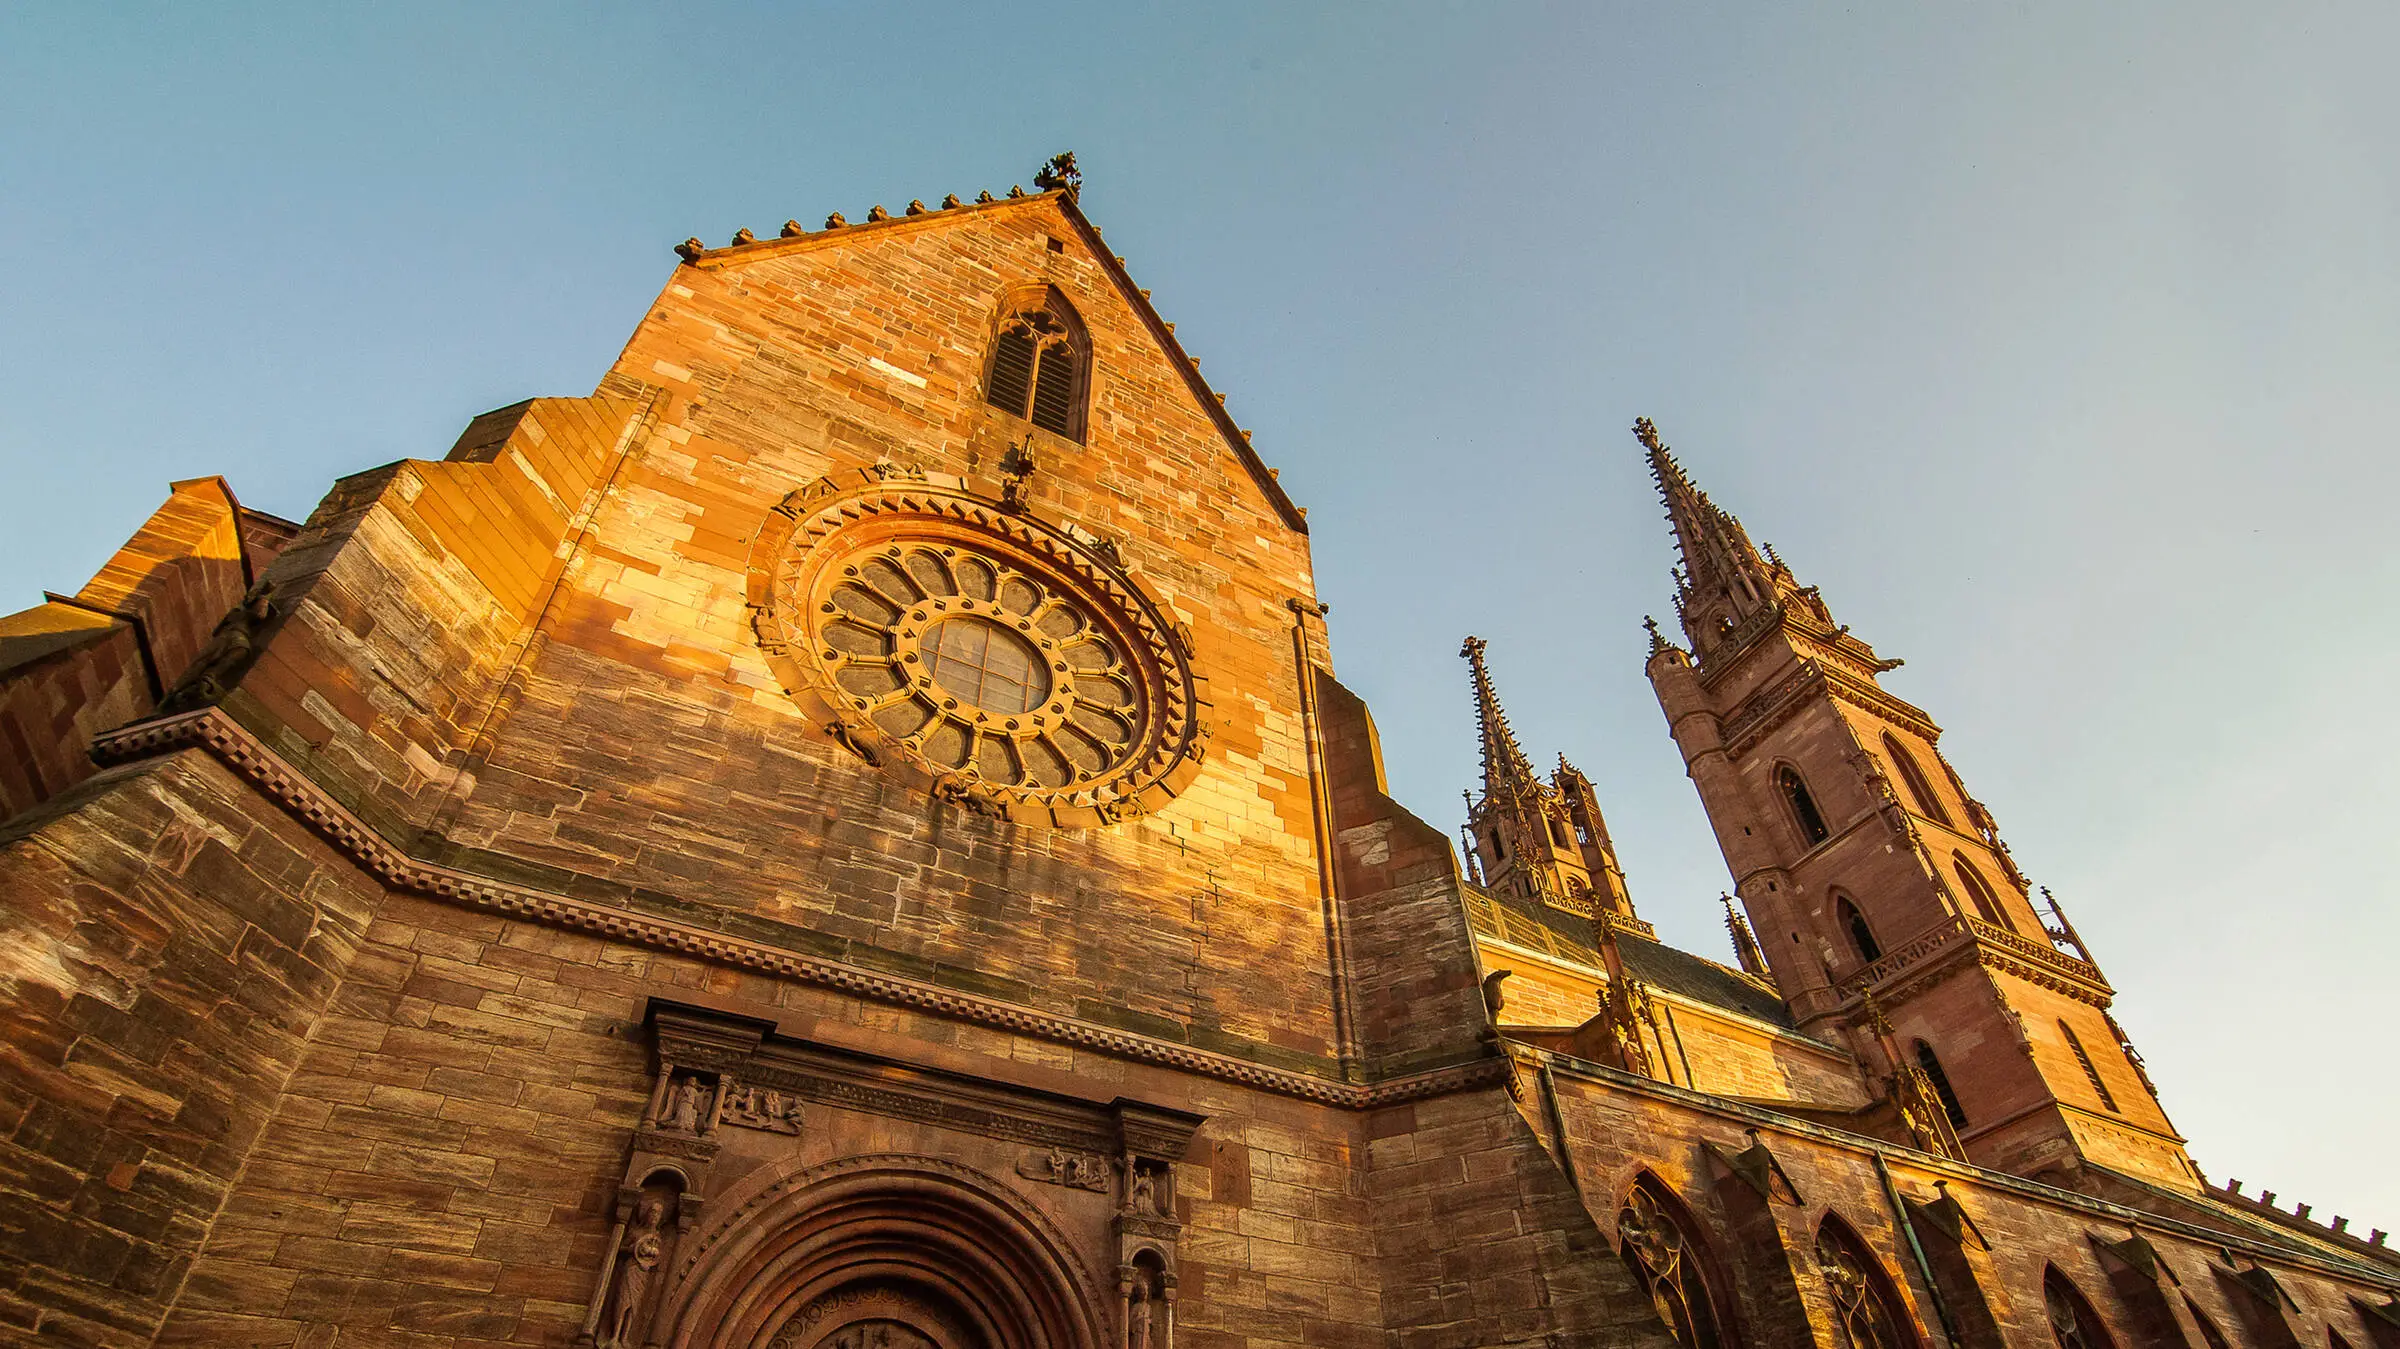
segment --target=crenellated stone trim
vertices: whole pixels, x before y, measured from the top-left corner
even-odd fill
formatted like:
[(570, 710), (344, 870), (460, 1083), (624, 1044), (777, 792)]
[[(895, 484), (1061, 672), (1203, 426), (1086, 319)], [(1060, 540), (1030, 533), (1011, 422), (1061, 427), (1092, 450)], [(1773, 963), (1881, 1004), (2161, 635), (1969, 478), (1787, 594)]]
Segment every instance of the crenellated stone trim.
[(877, 1001), (1346, 1109), (1370, 1109), (1511, 1082), (1509, 1060), (1498, 1056), (1369, 1084), (1348, 1083), (1277, 1068), (1073, 1018), (878, 972), (587, 900), (509, 884), (417, 860), (385, 838), (221, 710), (211, 707), (127, 726), (94, 739), (93, 760), (107, 767), (193, 749), (203, 750), (303, 822), (387, 887), (511, 917), (690, 955), (734, 967), (755, 970)]

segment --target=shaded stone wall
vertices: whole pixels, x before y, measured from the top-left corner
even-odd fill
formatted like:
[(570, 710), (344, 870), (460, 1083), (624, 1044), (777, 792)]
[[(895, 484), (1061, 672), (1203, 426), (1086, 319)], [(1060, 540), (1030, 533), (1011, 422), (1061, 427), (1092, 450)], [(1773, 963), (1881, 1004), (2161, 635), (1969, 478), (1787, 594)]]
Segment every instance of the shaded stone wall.
[[(2049, 1349), (2053, 1342), (2042, 1293), (2045, 1271), (2054, 1268), (2094, 1304), (2118, 1345), (2205, 1343), (2190, 1325), (2186, 1297), (2240, 1343), (2259, 1343), (2239, 1330), (2267, 1304), (2233, 1275), (2229, 1254), (2245, 1269), (2263, 1258), (2289, 1299), (2282, 1315), (2301, 1343), (2322, 1344), (2333, 1330), (2355, 1345), (2370, 1338), (2368, 1316), (2352, 1298), (2380, 1305), (2400, 1270), (2376, 1271), (2330, 1250), (2302, 1265), (2283, 1241), (2220, 1213), (2206, 1227), (2193, 1220), (2210, 1215), (2196, 1200), (2180, 1223), (2128, 1208), (1651, 1084), (1600, 1068), (1561, 1065), (1553, 1078), (1583, 1202), (1604, 1230), (1615, 1232), (1615, 1213), (1639, 1176), (1652, 1175), (1682, 1202), (1718, 1276), (1722, 1309), (1739, 1341), (1757, 1345), (1806, 1344), (1840, 1344), (1826, 1333), (1832, 1308), (1813, 1255), (1816, 1231), (1830, 1214), (1859, 1234), (1930, 1344), (1942, 1344), (1944, 1311), (1963, 1341)], [(1753, 1143), (1752, 1129), (1770, 1151), (1791, 1189), (1764, 1196), (1707, 1150), (1739, 1155)], [(2150, 1277), (2101, 1247), (2137, 1235), (2154, 1247), (2164, 1272)], [(1965, 1211), (1970, 1225), (1962, 1242), (1906, 1205), (1932, 1205), (1946, 1195)], [(1883, 1156), (1903, 1205), (1896, 1207), (1875, 1166)]]
[(56, 1343), (143, 1344), (186, 1287), (192, 1262), (301, 1060), (317, 1020), (362, 942), (378, 888), (282, 812), (260, 811), (253, 791), (204, 754), (192, 752), (104, 775), (12, 824), (0, 849), (0, 951), (6, 952), (0, 1092), (0, 1325)]

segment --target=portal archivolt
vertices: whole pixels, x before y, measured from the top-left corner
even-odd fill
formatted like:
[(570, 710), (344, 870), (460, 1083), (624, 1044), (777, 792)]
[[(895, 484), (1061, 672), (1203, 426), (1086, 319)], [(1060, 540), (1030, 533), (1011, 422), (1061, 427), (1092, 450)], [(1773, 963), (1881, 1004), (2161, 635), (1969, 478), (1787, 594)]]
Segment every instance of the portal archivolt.
[(1067, 1245), (1042, 1216), (1001, 1184), (967, 1167), (935, 1159), (898, 1156), (856, 1159), (810, 1170), (769, 1186), (721, 1217), (717, 1231), (702, 1235), (674, 1281), (662, 1344), (678, 1349), (1100, 1349), (1099, 1297)]

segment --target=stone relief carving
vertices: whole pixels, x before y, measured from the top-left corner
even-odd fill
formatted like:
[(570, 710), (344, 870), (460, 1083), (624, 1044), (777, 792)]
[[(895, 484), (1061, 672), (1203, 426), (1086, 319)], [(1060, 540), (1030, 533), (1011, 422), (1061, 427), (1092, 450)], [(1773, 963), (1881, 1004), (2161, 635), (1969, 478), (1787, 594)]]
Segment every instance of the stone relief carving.
[(1031, 1155), (1018, 1161), (1018, 1173), (1026, 1178), (1053, 1184), (1105, 1193), (1115, 1188), (1111, 1165), (1104, 1157), (1073, 1152), (1054, 1147)]
[(773, 1088), (754, 1085), (737, 1085), (727, 1091), (722, 1112), (723, 1122), (737, 1126), (795, 1135), (800, 1132), (800, 1101), (796, 1098)]

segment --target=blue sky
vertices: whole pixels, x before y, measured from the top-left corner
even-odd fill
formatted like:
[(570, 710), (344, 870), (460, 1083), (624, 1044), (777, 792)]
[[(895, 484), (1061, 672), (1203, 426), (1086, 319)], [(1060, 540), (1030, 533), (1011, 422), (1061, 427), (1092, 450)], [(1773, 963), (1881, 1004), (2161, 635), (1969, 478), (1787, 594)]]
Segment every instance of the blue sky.
[(1396, 792), (1444, 826), (1476, 767), (1459, 637), (1484, 635), (1504, 700), (1537, 761), (1563, 749), (1596, 779), (1642, 912), (1684, 944), (1721, 957), (1721, 863), (1640, 672), (1643, 614), (1666, 612), (1671, 548), (1626, 426), (1653, 415), (1694, 474), (1902, 669), (1888, 683), (1947, 727), (1944, 747), (2038, 882), (2056, 888), (2120, 991), (2118, 1008), (2204, 1168), (2379, 1226), (2400, 1226), (2400, 1178), (2360, 1163), (2400, 1115), (2388, 1026), (2400, 882), (2382, 858), (2400, 802), (2400, 565), (2389, 546), (2400, 408), (2399, 9), (2297, 5), (1132, 7), (54, 6), (0, 13), (0, 606), (77, 586), (177, 478), (221, 471), (251, 505), (300, 517), (334, 476), (402, 456), (438, 456), (473, 413), (530, 395), (587, 392), (670, 270), (672, 242), (1028, 181), (1044, 156), (1071, 146), (1087, 168), (1085, 203), (1311, 516), (1341, 674), (1375, 706)]

